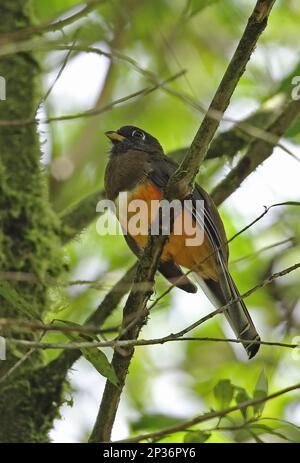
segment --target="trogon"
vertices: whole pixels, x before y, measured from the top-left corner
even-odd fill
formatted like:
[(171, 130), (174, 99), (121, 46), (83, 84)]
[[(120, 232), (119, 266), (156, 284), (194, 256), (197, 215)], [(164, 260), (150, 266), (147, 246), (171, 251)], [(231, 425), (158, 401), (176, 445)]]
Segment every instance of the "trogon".
[[(228, 246), (224, 227), (217, 209), (209, 195), (199, 184), (195, 184), (191, 200), (202, 200), (204, 204), (204, 220), (200, 221), (196, 213), (192, 218), (195, 224), (200, 227), (204, 237), (200, 246), (188, 246), (185, 234), (179, 235), (171, 232), (164, 247), (158, 269), (163, 276), (173, 284), (185, 291), (192, 293), (196, 292), (197, 288), (183, 271), (181, 267), (192, 270), (202, 288), (214, 306), (218, 308), (234, 300), (224, 312), (227, 319), (237, 338), (242, 340), (249, 358), (253, 357), (259, 349), (259, 336), (243, 300), (239, 299), (240, 295), (235, 283), (228, 270)], [(149, 212), (152, 200), (161, 201), (164, 197), (164, 192), (170, 178), (178, 166), (174, 161), (165, 155), (163, 149), (158, 140), (140, 128), (133, 126), (124, 126), (115, 131), (107, 131), (106, 135), (112, 143), (112, 147), (105, 173), (105, 188), (107, 198), (117, 203), (120, 192), (126, 192), (130, 201), (138, 199), (147, 202)], [(124, 233), (125, 238), (132, 251), (140, 258), (148, 239), (147, 232), (134, 234)], [(122, 219), (118, 217), (122, 225), (126, 230), (126, 224), (122, 223)], [(150, 216), (150, 222), (155, 218)], [(190, 213), (193, 215), (193, 208)]]

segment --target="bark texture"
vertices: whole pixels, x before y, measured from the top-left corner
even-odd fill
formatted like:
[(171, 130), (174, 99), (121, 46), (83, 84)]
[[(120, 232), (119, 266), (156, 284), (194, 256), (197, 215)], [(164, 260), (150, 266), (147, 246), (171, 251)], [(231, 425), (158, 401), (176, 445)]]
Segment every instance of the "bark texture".
[[(35, 274), (39, 282), (14, 284), (12, 290), (17, 292), (31, 312), (41, 317), (47, 310), (47, 288), (45, 276), (49, 275), (57, 277), (61, 270), (62, 262), (59, 240), (60, 228), (58, 219), (51, 209), (48, 201), (46, 185), (40, 163), (41, 152), (36, 125), (28, 126), (0, 127), (0, 268), (4, 271), (21, 271)], [(58, 410), (60, 393), (57, 389), (56, 383), (62, 389), (61, 381), (56, 381), (58, 373), (54, 371), (49, 376), (49, 366), (44, 368), (41, 355), (35, 352), (5, 381), (0, 384), (0, 442), (44, 442), (48, 440), (47, 433)], [(0, 59), (0, 75), (6, 79), (6, 101), (0, 101), (0, 119), (20, 119), (33, 117), (38, 103), (37, 94), (39, 71), (38, 64), (30, 53), (19, 53)], [(30, 20), (27, 1), (21, 0), (2, 0), (0, 4), (0, 35), (30, 26)], [(9, 296), (8, 282), (0, 282), (2, 289), (0, 296), (0, 317), (20, 316), (21, 307)], [(26, 351), (7, 350), (7, 361), (0, 361), (0, 376), (4, 375)], [(5, 292), (2, 285), (6, 285)]]

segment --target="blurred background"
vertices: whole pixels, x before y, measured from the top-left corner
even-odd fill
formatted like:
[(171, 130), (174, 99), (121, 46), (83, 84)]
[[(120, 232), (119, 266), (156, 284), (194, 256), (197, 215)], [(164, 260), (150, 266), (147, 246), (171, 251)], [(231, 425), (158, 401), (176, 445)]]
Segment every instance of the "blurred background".
[[(54, 208), (63, 216), (70, 207), (103, 187), (103, 176), (108, 157), (109, 144), (103, 132), (129, 124), (141, 127), (159, 139), (166, 153), (176, 157), (177, 151), (189, 146), (204, 115), (192, 102), (207, 108), (237, 44), (255, 2), (250, 0), (111, 0), (102, 2), (87, 15), (58, 32), (53, 32), (31, 42), (41, 62), (42, 77), (41, 98), (51, 91), (38, 110), (41, 119), (78, 113), (95, 108), (104, 108), (113, 101), (157, 84), (185, 70), (184, 74), (167, 85), (171, 92), (161, 88), (113, 106), (97, 115), (39, 125), (43, 153), (43, 165), (49, 180), (49, 195)], [(251, 397), (259, 376), (264, 368), (271, 392), (299, 381), (300, 360), (290, 349), (262, 346), (256, 358), (249, 363), (238, 344), (203, 342), (175, 342), (156, 346), (138, 347), (131, 365), (112, 439), (126, 438), (129, 434), (154, 430), (217, 407), (214, 386), (222, 379), (227, 379), (238, 388), (243, 388)], [(229, 131), (236, 122), (258, 111), (271, 112), (292, 90), (292, 77), (300, 74), (299, 36), (300, 4), (295, 0), (276, 1), (269, 23), (240, 82), (219, 131)], [(71, 280), (84, 280), (85, 284), (52, 287), (53, 308), (49, 319), (56, 318), (82, 323), (93, 313), (107, 292), (135, 261), (122, 236), (100, 236), (96, 233), (96, 219), (64, 247)], [(269, 275), (299, 261), (299, 208), (287, 205), (271, 209), (266, 216), (230, 244), (230, 269), (242, 294)], [(276, 147), (272, 156), (250, 176), (219, 208), (229, 237), (263, 213), (264, 206), (287, 201), (300, 201), (300, 120), (286, 134), (282, 142), (294, 155)], [(263, 340), (292, 342), (299, 333), (300, 315), (299, 271), (281, 278), (250, 296), (246, 301)], [(79, 359), (69, 373), (70, 391), (65, 391), (70, 400), (63, 407), (51, 436), (54, 442), (72, 442), (85, 441), (94, 423), (105, 381), (86, 359)], [(189, 295), (175, 288), (156, 307), (142, 333), (143, 338), (160, 337), (183, 328), (214, 309), (203, 294)], [(256, 430), (257, 440), (280, 441), (284, 436), (300, 442), (300, 398), (295, 392), (267, 403), (261, 423), (282, 434), (270, 434), (263, 428)], [(224, 178), (245, 152), (245, 147), (234, 152), (225, 150), (202, 164), (198, 180), (209, 192)], [(85, 5), (75, 0), (32, 0), (32, 10), (37, 23), (68, 17)], [(191, 333), (195, 336), (233, 337), (223, 317), (216, 317)], [(253, 436), (244, 430), (222, 430), (211, 433), (207, 442), (254, 441)], [(120, 324), (123, 303), (106, 322), (106, 327)], [(155, 296), (164, 291), (169, 284), (158, 276)], [(238, 426), (243, 418), (240, 412), (232, 416)], [(184, 437), (179, 434), (168, 439), (179, 443)], [(62, 340), (59, 335), (50, 334), (46, 340)], [(45, 352), (48, 360), (58, 354), (54, 351)], [(106, 354), (111, 358), (111, 349), (105, 349)], [(225, 419), (224, 426), (233, 424)]]

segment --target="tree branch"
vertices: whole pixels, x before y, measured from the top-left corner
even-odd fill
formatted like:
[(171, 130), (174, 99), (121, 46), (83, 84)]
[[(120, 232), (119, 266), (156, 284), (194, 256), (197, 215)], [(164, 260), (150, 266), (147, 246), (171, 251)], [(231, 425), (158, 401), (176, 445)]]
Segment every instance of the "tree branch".
[[(253, 139), (253, 138), (268, 139), (275, 144), (277, 142), (272, 135), (267, 132), (267, 127), (273, 122), (276, 115), (283, 108), (287, 98), (282, 98), (281, 101), (276, 101), (276, 105), (274, 104), (270, 107), (263, 105), (256, 111), (241, 121), (237, 121), (231, 118), (223, 117), (222, 120), (233, 123), (234, 125), (226, 131), (219, 133), (212, 141), (210, 145), (205, 159), (213, 159), (225, 156), (229, 159), (233, 159), (236, 154), (247, 146)], [(170, 153), (171, 157), (180, 163), (188, 151), (188, 147), (186, 147), (177, 149)], [(189, 102), (200, 111), (199, 105), (195, 102)], [(211, 111), (211, 117), (221, 118), (216, 113), (214, 117)], [(266, 128), (263, 131), (262, 127)]]
[[(96, 160), (97, 165), (100, 170), (104, 167), (105, 157), (99, 162), (99, 153), (94, 146), (98, 146), (99, 128), (101, 114), (85, 120), (80, 136), (75, 138), (71, 143), (66, 154), (72, 160), (73, 168), (73, 172), (66, 182), (62, 182), (54, 176), (50, 175), (49, 182), (50, 199), (53, 203), (55, 210), (62, 210), (66, 208), (66, 205), (74, 204), (74, 198), (72, 193), (77, 187), (77, 182), (84, 182), (83, 168), (86, 164), (86, 157), (85, 153), (89, 153), (89, 161)], [(112, 37), (106, 41), (106, 46), (110, 49), (122, 49), (126, 40), (128, 17), (124, 12), (126, 9), (130, 12), (130, 16), (133, 17), (139, 0), (126, 0), (122, 2), (122, 7), (116, 9), (114, 16), (113, 21), (110, 25)], [(108, 67), (105, 76), (104, 81), (100, 83), (99, 92), (96, 103), (94, 107), (96, 109), (104, 106), (110, 102), (114, 96), (114, 91), (116, 83), (118, 79), (119, 69), (114, 60), (109, 59)], [(76, 202), (80, 198), (75, 198)], [(109, 57), (105, 54), (101, 54), (105, 56)]]
[(72, 206), (65, 210), (61, 216), (62, 226), (62, 240), (65, 244), (72, 239), (85, 228), (95, 219), (96, 215), (96, 206), (100, 200), (105, 198), (105, 192), (102, 190), (91, 194), (77, 203), (75, 206)]
[(85, 325), (81, 325), (57, 324), (60, 320), (56, 320), (49, 324), (45, 324), (41, 322), (33, 320), (29, 320), (9, 318), (0, 318), (0, 329), (5, 331), (6, 329), (10, 332), (20, 332), (24, 333), (36, 331), (50, 332), (73, 333), (73, 332), (83, 334), (98, 334), (113, 333), (118, 331), (118, 327), (107, 328), (103, 329), (98, 326), (89, 324)]
[[(233, 168), (224, 180), (213, 190), (212, 195), (214, 201), (218, 206), (226, 199), (237, 189), (245, 178), (249, 175), (263, 162), (272, 154), (274, 144), (269, 141), (259, 140), (254, 140), (250, 145), (247, 152), (235, 168)], [(271, 125), (269, 126), (268, 131), (275, 136), (278, 141), (282, 135), (283, 135), (300, 114), (300, 100), (293, 100), (288, 102), (283, 110)]]
[[(8, 343), (11, 343), (16, 345), (29, 346), (35, 349), (49, 350), (54, 349), (63, 349), (66, 351), (74, 351), (80, 349), (89, 349), (106, 348), (110, 347), (115, 348), (124, 348), (128, 347), (160, 345), (171, 342), (183, 341), (210, 342), (233, 343), (239, 344), (248, 341), (252, 343), (253, 340), (244, 340), (233, 338), (203, 337), (180, 337), (177, 333), (160, 338), (133, 340), (134, 339), (122, 340), (96, 341), (88, 341), (65, 343), (59, 342), (53, 343), (37, 341), (30, 341), (14, 338), (7, 338)], [(280, 347), (292, 349), (299, 349), (300, 345), (296, 343), (288, 343), (277, 341), (261, 341), (253, 341), (253, 344), (256, 344), (275, 347)], [(88, 333), (99, 333), (108, 332), (111, 330), (88, 329), (88, 326), (86, 330), (82, 329), (65, 330), (53, 329), (53, 331), (69, 332)], [(213, 312), (208, 315), (217, 315), (217, 313)], [(199, 320), (197, 327), (201, 324)], [(46, 331), (51, 331), (51, 327)], [(202, 323), (207, 320), (206, 318)]]
[(194, 180), (198, 172), (200, 164), (204, 159), (209, 147), (211, 141), (219, 125), (219, 120), (210, 116), (210, 112), (224, 113), (228, 106), (232, 95), (244, 71), (260, 35), (266, 27), (269, 14), (275, 1), (276, 0), (258, 0), (254, 9), (248, 21), (246, 28), (235, 52), (229, 64), (213, 99), (198, 131), (194, 139), (187, 155), (180, 165), (172, 179), (170, 189), (171, 197), (177, 197), (176, 193), (181, 189), (185, 196), (188, 192), (192, 190)]
[(49, 32), (54, 32), (62, 29), (62, 28), (71, 24), (85, 16), (91, 11), (96, 8), (100, 4), (106, 0), (87, 0), (87, 5), (78, 12), (62, 20), (50, 23), (43, 24), (36, 26), (29, 27), (17, 30), (0, 36), (0, 46), (10, 43), (9, 44), (29, 39), (33, 36), (43, 34)]
[[(253, 133), (255, 131), (265, 132), (270, 125), (274, 120), (277, 114), (281, 112), (290, 97), (290, 83), (293, 77), (299, 74), (300, 68), (300, 63), (297, 63), (293, 70), (281, 81), (277, 87), (265, 100), (261, 107), (241, 121), (231, 121), (235, 124), (229, 130), (219, 133), (212, 141), (207, 152), (206, 159), (210, 159), (217, 158), (224, 155), (229, 158), (233, 158), (236, 154), (247, 146), (257, 134)], [(170, 155), (180, 163), (188, 151), (188, 147), (184, 147), (173, 151)], [(190, 105), (203, 112), (203, 108), (196, 102), (190, 101)], [(222, 119), (231, 122), (227, 117)]]
[(166, 436), (177, 432), (181, 432), (195, 425), (211, 420), (215, 418), (220, 418), (225, 416), (233, 412), (246, 409), (250, 406), (254, 406), (268, 402), (268, 401), (295, 390), (300, 389), (300, 383), (287, 387), (271, 394), (257, 399), (251, 400), (246, 401), (234, 406), (225, 409), (220, 411), (215, 411), (211, 412), (201, 415), (189, 420), (184, 421), (176, 425), (171, 426), (152, 433), (142, 434), (138, 436), (118, 441), (120, 443), (131, 443), (138, 442), (151, 439), (160, 439)]
[(108, 104), (102, 107), (89, 110), (72, 114), (59, 116), (49, 117), (45, 119), (38, 120), (35, 116), (34, 118), (22, 119), (0, 120), (0, 126), (8, 127), (13, 126), (25, 126), (38, 124), (42, 123), (47, 124), (51, 122), (67, 121), (82, 118), (94, 116), (98, 115), (111, 110), (117, 105), (118, 105), (139, 96), (143, 96), (147, 95), (157, 89), (161, 86), (178, 78), (182, 76), (186, 71), (181, 71), (170, 77), (166, 79), (159, 83), (159, 82), (150, 87), (146, 87), (140, 90), (115, 100)]
[[(84, 327), (92, 324), (96, 326), (101, 327), (131, 288), (136, 270), (138, 264), (134, 264), (123, 276), (106, 295), (96, 310), (85, 322)], [(82, 354), (80, 350), (75, 350), (73, 351), (69, 350), (61, 353), (57, 359), (55, 359), (52, 363), (55, 370), (55, 365), (66, 374), (69, 368), (80, 358)]]
[[(155, 274), (167, 236), (158, 236), (154, 237), (150, 235), (147, 246), (140, 261), (132, 290), (128, 298), (124, 309), (122, 326), (125, 333), (120, 339), (137, 339), (140, 331), (147, 318), (147, 302), (153, 291), (147, 287), (145, 291), (140, 290), (140, 283), (153, 284)], [(213, 99), (209, 109), (224, 112), (228, 105), (234, 90), (244, 70), (259, 37), (266, 26), (268, 16), (275, 0), (259, 0), (256, 5), (237, 48)], [(219, 125), (219, 121), (211, 118), (207, 113), (203, 120), (187, 155), (168, 183), (166, 194), (167, 199), (174, 197), (183, 198), (190, 190), (200, 164), (204, 158), (210, 143)], [(90, 438), (90, 442), (105, 442), (110, 440), (111, 433), (130, 362), (134, 352), (133, 347), (122, 351), (115, 349), (112, 363), (119, 381), (119, 387), (114, 386), (111, 382), (107, 381), (95, 425)], [(133, 327), (127, 328), (136, 316), (139, 320)]]
[[(163, 344), (167, 342), (182, 340), (214, 341), (225, 342), (236, 342), (234, 343), (246, 342), (239, 339), (231, 339), (204, 337), (190, 338), (183, 338), (183, 336), (229, 308), (233, 304), (248, 297), (258, 290), (268, 285), (277, 279), (290, 273), (300, 268), (300, 262), (278, 272), (274, 273), (252, 288), (243, 294), (217, 309), (211, 312), (197, 321), (180, 331), (161, 338), (146, 340), (140, 340), (129, 338), (124, 340), (124, 336), (118, 340), (87, 342), (61, 343), (46, 343), (8, 338), (10, 342), (31, 347), (37, 347), (43, 349), (61, 349), (72, 350), (82, 348), (113, 347), (127, 347)], [(291, 348), (297, 348), (300, 344), (295, 344), (267, 341), (253, 341), (253, 343), (258, 344)], [(75, 327), (57, 327), (53, 326), (52, 331), (76, 331)], [(39, 328), (45, 330), (51, 330), (51, 325), (46, 327), (40, 323)], [(89, 324), (95, 321), (95, 313), (89, 318)], [(135, 319), (131, 329), (136, 327), (140, 319)], [(85, 326), (77, 328), (78, 332), (84, 331)], [(33, 326), (29, 321), (26, 325)], [(155, 300), (151, 308), (156, 304)], [(129, 331), (127, 325), (126, 334)], [(6, 320), (3, 322), (5, 327)], [(87, 326), (85, 331), (89, 330)], [(122, 284), (122, 290), (124, 289)], [(1, 327), (1, 318), (0, 325)]]

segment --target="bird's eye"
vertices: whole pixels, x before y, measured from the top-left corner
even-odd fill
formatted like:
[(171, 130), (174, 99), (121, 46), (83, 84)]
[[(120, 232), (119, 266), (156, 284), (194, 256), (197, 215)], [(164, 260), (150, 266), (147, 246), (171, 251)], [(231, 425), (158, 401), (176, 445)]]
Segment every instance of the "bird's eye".
[(145, 139), (145, 133), (143, 131), (136, 129), (138, 130), (134, 130), (132, 133), (132, 136), (136, 138), (139, 138), (143, 140)]

